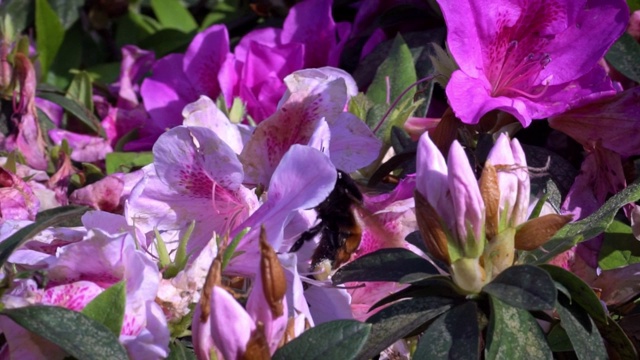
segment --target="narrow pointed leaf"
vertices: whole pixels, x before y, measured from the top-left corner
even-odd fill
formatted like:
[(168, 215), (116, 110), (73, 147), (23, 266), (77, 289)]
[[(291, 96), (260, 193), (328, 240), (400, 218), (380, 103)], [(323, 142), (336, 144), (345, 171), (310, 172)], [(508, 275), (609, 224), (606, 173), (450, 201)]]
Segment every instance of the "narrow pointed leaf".
[(0, 314), (7, 316), (26, 329), (58, 345), (72, 356), (78, 359), (120, 359), (124, 360), (128, 359), (127, 353), (119, 342), (118, 338), (106, 327), (81, 313), (60, 307), (46, 306), (30, 306), (20, 308), (5, 310)]
[(453, 298), (462, 297), (456, 290), (456, 286), (452, 282), (450, 278), (446, 276), (432, 276), (432, 277), (425, 279), (413, 284), (406, 288), (398, 291), (380, 300), (371, 307), (370, 311), (386, 304), (399, 300), (407, 298), (437, 296)]
[(89, 303), (85, 307), (82, 311), (83, 314), (107, 327), (114, 335), (119, 336), (121, 332), (125, 312), (126, 294), (125, 282), (118, 282), (107, 289), (100, 294)]
[(101, 125), (100, 122), (92, 112), (78, 101), (74, 99), (71, 99), (59, 94), (51, 92), (40, 91), (38, 93), (38, 97), (53, 102), (57, 104), (74, 116), (91, 130), (102, 137), (106, 137), (104, 130)]
[(369, 318), (366, 322), (374, 324), (371, 333), (365, 345), (357, 358), (360, 359), (368, 359), (375, 356), (398, 340), (403, 338), (429, 321), (450, 309), (455, 303), (453, 299), (434, 296), (423, 298), (417, 298), (396, 302), (378, 312)]
[(63, 41), (65, 31), (58, 17), (49, 4), (48, 0), (36, 0), (35, 14), (36, 34), (38, 39), (36, 47), (41, 65), (42, 77), (45, 77)]
[(197, 24), (193, 17), (185, 7), (177, 0), (151, 0), (151, 6), (156, 16), (164, 28), (171, 28), (180, 30), (186, 33), (197, 29)]
[(552, 353), (547, 343), (543, 333), (533, 316), (527, 311), (509, 305), (494, 296), (490, 296), (491, 308), (491, 315), (489, 327), (487, 334), (487, 342), (485, 350), (485, 357), (488, 359), (552, 359)]
[(321, 324), (304, 332), (304, 333), (274, 353), (273, 359), (316, 359), (320, 360), (329, 359), (353, 359), (361, 349), (368, 337), (371, 331), (371, 324), (362, 323), (354, 320), (337, 320)]
[(474, 360), (480, 358), (479, 349), (479, 327), (477, 313), (478, 309), (476, 303), (472, 301), (468, 301), (454, 308), (442, 315), (432, 323), (420, 338), (417, 348), (413, 356), (416, 359), (447, 359)]
[(331, 277), (334, 284), (340, 284), (353, 281), (383, 281), (406, 282), (412, 279), (438, 274), (437, 270), (430, 262), (410, 251), (402, 248), (387, 248), (365, 255), (342, 267)]
[(508, 268), (497, 276), (494, 280), (483, 288), (483, 292), (487, 293), (512, 306), (528, 310), (548, 310), (553, 309), (556, 300), (557, 292), (554, 282), (547, 272), (535, 266), (527, 265), (513, 266)]
[(82, 215), (89, 209), (88, 207), (68, 206), (64, 206), (45, 211), (39, 214), (34, 223), (24, 227), (0, 243), (0, 267), (4, 264), (14, 250), (20, 245), (33, 237), (43, 230), (49, 227), (73, 220), (79, 220)]
[(573, 345), (575, 353), (579, 359), (588, 360), (608, 359), (607, 353), (601, 336), (592, 318), (580, 307), (575, 304), (570, 304), (568, 300), (561, 294), (558, 299), (556, 310), (560, 317), (561, 323)]
[(605, 309), (593, 289), (581, 279), (579, 277), (568, 271), (556, 266), (546, 264), (539, 267), (543, 269), (556, 281), (564, 286), (568, 290), (571, 295), (569, 299), (587, 311), (587, 312), (595, 321), (606, 323), (607, 321), (607, 317)]
[(598, 210), (588, 217), (579, 221), (567, 224), (562, 228), (545, 244), (536, 250), (522, 254), (523, 263), (537, 264), (541, 264), (550, 260), (559, 254), (569, 249), (581, 241), (585, 241), (593, 238), (604, 232), (608, 228), (619, 209), (629, 203), (634, 202), (640, 199), (640, 183), (635, 183), (628, 186), (617, 194), (612, 197)]

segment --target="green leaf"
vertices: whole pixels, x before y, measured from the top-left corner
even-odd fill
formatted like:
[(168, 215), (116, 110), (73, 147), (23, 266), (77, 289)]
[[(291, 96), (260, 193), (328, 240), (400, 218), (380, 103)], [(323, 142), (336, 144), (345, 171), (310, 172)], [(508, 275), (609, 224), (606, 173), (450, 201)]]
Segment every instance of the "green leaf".
[(197, 359), (193, 349), (186, 347), (184, 343), (177, 339), (170, 343), (169, 349), (170, 353), (166, 360), (195, 360)]
[(573, 346), (566, 332), (559, 323), (553, 326), (547, 335), (547, 340), (550, 347), (554, 352), (566, 352), (573, 351)]
[(366, 322), (374, 324), (371, 333), (366, 343), (357, 359), (368, 359), (375, 356), (398, 340), (401, 339), (439, 315), (449, 310), (455, 303), (453, 299), (434, 296), (423, 298), (417, 298), (396, 302), (378, 312), (370, 317)]
[(26, 329), (56, 344), (72, 356), (78, 359), (118, 359), (127, 360), (128, 356), (118, 339), (108, 328), (80, 313), (65, 308), (49, 306), (30, 306), (20, 308), (5, 310), (0, 314), (7, 316)]
[(631, 13), (636, 12), (634, 11), (640, 10), (640, 0), (627, 0), (627, 3), (629, 7)]
[(0, 267), (3, 265), (11, 254), (17, 247), (47, 228), (71, 220), (77, 220), (89, 209), (88, 207), (68, 206), (62, 206), (42, 212), (38, 216), (35, 222), (24, 227), (0, 243)]
[(187, 33), (197, 29), (197, 24), (193, 17), (185, 7), (177, 0), (151, 0), (151, 6), (157, 18), (164, 28), (172, 28)]
[(141, 152), (137, 153), (127, 152), (113, 152), (106, 155), (105, 166), (107, 174), (112, 174), (118, 172), (129, 172), (133, 169), (145, 166), (153, 162), (153, 152)]
[(615, 215), (621, 207), (629, 203), (634, 202), (640, 199), (640, 183), (634, 183), (629, 186), (612, 197), (598, 210), (588, 217), (579, 221), (567, 224), (562, 228), (545, 244), (539, 248), (533, 251), (523, 253), (521, 257), (524, 263), (541, 264), (546, 262), (580, 242), (594, 238), (606, 230), (612, 222)]
[(618, 323), (609, 317), (608, 318), (606, 323), (596, 321), (596, 324), (601, 335), (606, 341), (608, 346), (607, 349), (618, 357), (612, 356), (612, 358), (623, 359), (638, 359), (638, 354), (632, 342)]
[(462, 297), (462, 295), (457, 292), (455, 284), (454, 285), (449, 276), (433, 276), (428, 278), (419, 280), (408, 287), (393, 293), (374, 304), (369, 311), (395, 301), (408, 298), (436, 296), (452, 298)]
[(140, 41), (140, 47), (154, 51), (157, 58), (178, 50), (185, 50), (195, 35), (195, 32), (185, 33), (175, 29), (162, 29)]
[(386, 248), (370, 253), (359, 258), (352, 262), (347, 264), (336, 271), (332, 278), (333, 284), (340, 284), (353, 281), (390, 281), (399, 282), (408, 281), (412, 279), (438, 274), (437, 270), (430, 262), (410, 251), (403, 248)]
[(76, 100), (83, 106), (93, 113), (94, 108), (93, 97), (93, 89), (92, 80), (88, 72), (84, 71), (79, 71), (74, 77), (66, 93), (67, 97)]
[(599, 322), (607, 322), (607, 315), (598, 297), (595, 293), (592, 288), (576, 275), (568, 271), (556, 266), (545, 264), (539, 267), (544, 270), (556, 281), (564, 286), (568, 290), (571, 295), (570, 299), (588, 312), (592, 318)]
[(79, 17), (80, 8), (84, 5), (85, 0), (48, 0), (53, 10), (57, 15), (60, 20), (62, 25), (65, 29), (69, 29), (73, 24)]
[(102, 84), (110, 84), (117, 81), (119, 76), (121, 66), (120, 62), (112, 62), (108, 63), (101, 63), (90, 67), (86, 70), (89, 74), (89, 76)]
[(9, 16), (13, 29), (13, 36), (22, 33), (33, 20), (34, 16), (33, 12), (35, 0), (10, 0), (8, 1), (3, 1), (0, 5), (0, 16), (6, 20)]
[(318, 325), (306, 331), (301, 335), (283, 347), (277, 350), (273, 357), (274, 360), (281, 359), (316, 359), (320, 360), (331, 359), (354, 359), (364, 344), (371, 331), (371, 324), (362, 323), (354, 320), (337, 320)]
[(491, 295), (512, 306), (527, 310), (552, 310), (555, 304), (557, 295), (556, 286), (552, 279), (547, 272), (535, 266), (529, 265), (511, 266), (502, 272), (488, 284), (484, 286), (483, 291)]
[(113, 285), (94, 298), (90, 303), (88, 303), (82, 311), (83, 314), (107, 327), (115, 336), (119, 336), (121, 332), (125, 312), (126, 294), (126, 290), (125, 283), (121, 281)]
[(513, 307), (490, 295), (491, 311), (489, 326), (487, 333), (487, 342), (485, 350), (485, 357), (488, 359), (503, 359), (507, 360), (516, 359), (552, 359), (552, 353), (547, 343), (543, 333), (535, 319), (528, 311)]
[(604, 240), (601, 248), (599, 254), (598, 264), (602, 270), (609, 270), (640, 262), (640, 242), (633, 236), (631, 227), (619, 221), (613, 221), (604, 235)]
[(575, 304), (571, 304), (563, 295), (559, 295), (556, 310), (560, 317), (562, 326), (565, 330), (573, 346), (575, 352), (578, 358), (586, 360), (608, 359), (607, 353), (601, 336), (593, 320), (584, 310)]
[(638, 60), (640, 57), (640, 46), (632, 36), (625, 32), (611, 47), (605, 56), (606, 60), (618, 71), (630, 79), (636, 82), (640, 82), (640, 67), (638, 67)]
[(101, 125), (100, 122), (92, 112), (92, 111), (84, 106), (79, 102), (77, 100), (68, 98), (59, 94), (51, 92), (40, 91), (38, 93), (38, 97), (54, 102), (73, 115), (91, 130), (102, 137), (106, 137), (104, 130)]
[[(376, 104), (383, 104), (390, 105), (404, 90), (417, 81), (417, 77), (412, 54), (400, 33), (395, 38), (392, 46), (387, 57), (378, 68), (374, 78), (366, 93), (368, 99), (372, 101)], [(415, 93), (415, 88), (404, 95), (412, 98)]]
[(147, 37), (159, 30), (160, 26), (155, 19), (137, 13), (131, 10), (125, 15), (116, 20), (116, 26), (115, 41), (118, 48), (128, 44), (138, 44)]
[(36, 47), (41, 65), (42, 77), (46, 77), (50, 67), (53, 62), (63, 40), (65, 31), (58, 17), (49, 4), (47, 0), (36, 0), (35, 24), (37, 38)]
[(433, 322), (420, 338), (413, 359), (462, 359), (474, 360), (480, 358), (479, 349), (479, 328), (477, 312), (478, 310), (476, 303), (472, 301), (468, 301), (454, 308), (442, 315)]

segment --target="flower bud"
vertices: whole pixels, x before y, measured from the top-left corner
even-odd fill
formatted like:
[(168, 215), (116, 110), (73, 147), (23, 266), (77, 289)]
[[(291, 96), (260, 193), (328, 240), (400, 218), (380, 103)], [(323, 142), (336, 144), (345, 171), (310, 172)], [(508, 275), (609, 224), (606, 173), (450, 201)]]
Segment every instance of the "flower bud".
[(266, 234), (263, 226), (260, 235), (260, 242), (261, 258), (260, 260), (262, 283), (265, 298), (275, 318), (283, 315), (283, 300), (286, 293), (286, 279), (283, 268), (275, 252), (266, 239)]
[(445, 230), (443, 228), (441, 219), (435, 210), (419, 192), (414, 191), (416, 217), (418, 226), (426, 246), (432, 256), (448, 265), (450, 262), (448, 250), (447, 237)]
[(542, 216), (528, 221), (518, 228), (515, 235), (515, 248), (519, 250), (524, 250), (529, 251), (534, 250), (543, 245), (562, 227), (572, 220), (572, 215), (547, 214), (547, 215)]
[(475, 294), (479, 293), (484, 285), (488, 282), (486, 273), (484, 269), (480, 264), (480, 260), (477, 258), (460, 258), (451, 264), (451, 270), (452, 276), (456, 285), (460, 287), (464, 291), (470, 294)]

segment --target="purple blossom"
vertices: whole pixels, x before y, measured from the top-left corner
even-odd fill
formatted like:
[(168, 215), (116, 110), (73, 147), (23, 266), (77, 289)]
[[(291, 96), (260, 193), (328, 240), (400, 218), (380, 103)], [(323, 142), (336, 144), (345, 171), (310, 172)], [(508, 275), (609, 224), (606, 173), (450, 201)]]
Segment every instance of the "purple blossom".
[(448, 46), (460, 69), (454, 72), (446, 89), (449, 101), (456, 115), (465, 123), (474, 124), (487, 112), (496, 109), (511, 113), (525, 126), (529, 125), (532, 119), (539, 119), (563, 112), (574, 100), (596, 93), (612, 93), (614, 89), (611, 83), (597, 63), (611, 45), (622, 33), (627, 25), (629, 14), (625, 1), (594, 0), (498, 1), (491, 2), (470, 0), (459, 2), (439, 1), (448, 27)]

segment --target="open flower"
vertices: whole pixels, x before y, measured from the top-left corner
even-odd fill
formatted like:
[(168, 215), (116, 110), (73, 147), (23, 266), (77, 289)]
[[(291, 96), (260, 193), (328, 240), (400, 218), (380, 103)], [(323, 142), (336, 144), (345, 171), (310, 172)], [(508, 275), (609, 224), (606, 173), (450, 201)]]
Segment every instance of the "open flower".
[(597, 63), (611, 45), (623, 32), (628, 22), (629, 13), (624, 0), (597, 0), (493, 1), (467, 0), (454, 2), (439, 0), (447, 24), (449, 49), (461, 69), (453, 73), (446, 90), (449, 101), (457, 116), (465, 123), (474, 124), (487, 112), (496, 109), (511, 113), (525, 126), (529, 125), (532, 119), (540, 119), (565, 111), (572, 100), (600, 92), (610, 93), (614, 91), (611, 82)]

